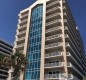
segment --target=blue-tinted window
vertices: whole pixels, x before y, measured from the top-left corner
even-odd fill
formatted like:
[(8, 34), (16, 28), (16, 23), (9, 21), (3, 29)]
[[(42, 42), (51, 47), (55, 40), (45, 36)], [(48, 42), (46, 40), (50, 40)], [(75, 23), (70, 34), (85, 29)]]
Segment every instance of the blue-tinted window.
[(38, 6), (32, 10), (31, 19), (30, 29), (29, 36), (28, 49), (29, 47), (27, 54), (28, 52), (28, 58), (27, 56), (29, 63), (27, 66), (26, 71), (25, 80), (40, 80), (40, 65), (41, 51), (41, 42), (42, 28), (42, 19), (43, 7), (40, 5)]

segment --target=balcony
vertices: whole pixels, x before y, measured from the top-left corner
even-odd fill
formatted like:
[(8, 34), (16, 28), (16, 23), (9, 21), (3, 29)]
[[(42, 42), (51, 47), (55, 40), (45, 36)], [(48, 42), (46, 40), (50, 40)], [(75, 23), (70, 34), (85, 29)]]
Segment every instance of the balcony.
[(67, 17), (67, 13), (65, 12), (63, 13), (65, 18)]
[(53, 1), (55, 2), (52, 2), (46, 5), (47, 9), (54, 7), (56, 4), (56, 6), (60, 6), (60, 3), (57, 1)]
[(45, 74), (45, 80), (49, 80), (49, 79), (51, 80), (56, 79), (54, 80), (59, 80), (59, 76), (60, 78), (59, 74)]
[(25, 39), (25, 37), (20, 37), (22, 38), (18, 38), (17, 43), (24, 43)]
[(62, 35), (60, 34), (55, 34), (57, 35), (53, 35), (45, 38), (46, 43), (47, 41), (50, 42), (54, 42), (61, 41), (62, 37)]
[(22, 30), (26, 29), (27, 25), (25, 24), (25, 25), (17, 27), (19, 28), (17, 29)]
[(82, 78), (83, 76), (83, 74), (73, 65), (69, 62), (68, 61), (67, 66), (69, 69), (70, 70), (73, 72), (79, 74)]
[(80, 62), (78, 63), (82, 63), (80, 59), (76, 53), (72, 48), (68, 42), (66, 42), (66, 46), (67, 50), (73, 53), (78, 61)]
[(24, 47), (24, 43), (20, 44), (17, 44), (16, 48), (23, 48)]
[(56, 19), (56, 20), (51, 21), (47, 23), (46, 22), (46, 27), (51, 25), (54, 26), (58, 26), (56, 25), (60, 26), (61, 24), (61, 20), (60, 19)]
[(67, 24), (67, 19), (64, 19), (64, 22), (66, 26)]
[(2, 52), (6, 52), (6, 54), (9, 53), (7, 54), (12, 54), (12, 51), (9, 50), (5, 48), (1, 47), (0, 48)]
[(22, 19), (28, 18), (28, 12), (27, 14), (22, 15), (21, 14), (20, 19)]
[(58, 12), (62, 12), (61, 11), (59, 6), (55, 7), (52, 8), (47, 10), (46, 13), (48, 15)]
[(76, 43), (75, 45), (73, 42), (74, 41), (70, 39), (72, 38), (67, 34), (65, 35), (66, 41), (70, 42), (70, 43), (75, 50), (76, 52), (79, 56), (80, 58), (81, 56), (79, 52), (79, 48)]
[(46, 59), (51, 58), (56, 58), (54, 57), (58, 58), (56, 57), (62, 57), (63, 52), (62, 54), (62, 52), (51, 52), (53, 53), (49, 53), (45, 54), (45, 57)]
[(23, 19), (25, 20), (21, 20), (20, 23), (28, 22), (27, 21), (27, 19)]
[(19, 25), (22, 26), (27, 25), (27, 19), (25, 19), (21, 21), (20, 20)]
[(63, 5), (63, 10), (66, 11), (66, 7), (64, 6)]
[(63, 66), (63, 62), (54, 62), (50, 63), (46, 63), (45, 65), (45, 69), (58, 68), (62, 68)]
[(24, 37), (20, 37), (22, 38), (18, 38), (18, 41), (23, 40), (26, 38)]
[(11, 47), (6, 45), (2, 43), (0, 43), (0, 46), (3, 46), (4, 48), (8, 48), (7, 49), (12, 51), (12, 48)]
[(20, 37), (25, 36), (26, 32), (26, 30), (24, 31), (19, 32), (19, 34), (16, 34)]
[(59, 13), (56, 13), (52, 14), (46, 17), (47, 22), (48, 21), (51, 21), (53, 19), (54, 20), (58, 18), (61, 18), (61, 14)]
[(78, 66), (76, 67), (80, 69), (79, 70), (83, 71), (82, 67), (81, 66), (76, 60), (74, 57), (74, 56), (71, 55), (71, 53), (67, 52), (68, 61), (70, 61), (76, 65)]
[(48, 79), (53, 80), (67, 80), (65, 79), (70, 80), (80, 80), (76, 78), (75, 77), (75, 76), (71, 74), (68, 75), (68, 79), (64, 74), (66, 73), (60, 73), (56, 74), (45, 74), (45, 80), (50, 80)]
[(62, 28), (61, 30), (62, 27), (61, 26), (57, 26), (57, 27), (50, 28), (46, 30), (46, 35), (57, 34), (58, 33), (62, 33)]
[(61, 48), (63, 46), (62, 43), (58, 42), (59, 43), (55, 43), (47, 45), (45, 47), (46, 50), (53, 50), (54, 48), (54, 50), (58, 48)]

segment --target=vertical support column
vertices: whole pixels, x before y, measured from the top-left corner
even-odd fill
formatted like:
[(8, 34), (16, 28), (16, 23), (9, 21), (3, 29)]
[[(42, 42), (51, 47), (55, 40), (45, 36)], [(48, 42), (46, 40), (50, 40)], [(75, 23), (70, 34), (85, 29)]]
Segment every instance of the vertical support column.
[(44, 80), (44, 68), (45, 56), (45, 28), (46, 16), (46, 1), (43, 1), (43, 19), (42, 23), (43, 21), (42, 26), (42, 36), (41, 49), (41, 59), (40, 72), (40, 80)]
[(68, 74), (67, 63), (66, 50), (66, 48), (65, 37), (65, 33), (64, 29), (65, 31), (64, 26), (64, 20), (63, 13), (64, 15), (63, 10), (63, 0), (60, 1), (61, 7), (61, 13), (62, 21), (61, 19), (62, 23), (62, 29), (63, 37), (62, 35), (63, 39), (63, 49), (64, 53), (63, 54), (64, 64), (65, 76), (66, 77), (68, 77)]
[(28, 38), (30, 25), (30, 20), (31, 14), (31, 10), (29, 8), (28, 16), (28, 20), (26, 32), (25, 43), (23, 54), (27, 55), (25, 54), (27, 54), (27, 50)]
[[(26, 56), (27, 54), (27, 50), (28, 38), (29, 32), (30, 22), (31, 10), (29, 10), (28, 15), (28, 20), (26, 32), (25, 43), (23, 54)], [(25, 71), (22, 72), (21, 70), (20, 75), (20, 80), (24, 80), (24, 77)]]

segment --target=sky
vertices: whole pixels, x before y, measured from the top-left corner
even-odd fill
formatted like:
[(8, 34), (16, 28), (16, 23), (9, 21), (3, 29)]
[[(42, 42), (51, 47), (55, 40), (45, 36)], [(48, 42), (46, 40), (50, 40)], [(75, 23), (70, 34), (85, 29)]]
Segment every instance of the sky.
[[(10, 43), (13, 43), (15, 39), (15, 37), (18, 21), (18, 15), (20, 11), (24, 9), (29, 7), (30, 5), (36, 1), (37, 0), (0, 0), (0, 39), (2, 39)], [(68, 3), (74, 18), (76, 23), (77, 24), (81, 35), (84, 42), (85, 48), (86, 51), (86, 0), (68, 0)]]

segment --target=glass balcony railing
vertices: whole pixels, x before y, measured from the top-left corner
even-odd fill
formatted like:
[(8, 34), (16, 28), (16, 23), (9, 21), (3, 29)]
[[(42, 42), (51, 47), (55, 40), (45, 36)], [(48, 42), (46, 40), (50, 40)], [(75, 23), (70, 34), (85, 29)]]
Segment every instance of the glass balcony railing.
[(46, 57), (58, 56), (62, 55), (62, 52), (51, 52), (53, 53), (49, 53), (45, 54), (45, 58)]
[(45, 18), (48, 19), (58, 16), (60, 16), (60, 13), (57, 13), (50, 15)]
[(19, 32), (19, 35), (27, 32), (25, 31), (27, 30)]
[(26, 38), (24, 37), (20, 38), (18, 38), (18, 41), (23, 40)]
[(20, 19), (21, 18), (28, 16), (28, 14), (23, 14), (25, 15), (21, 15)]
[(61, 45), (60, 41), (59, 43), (55, 43), (51, 44), (45, 46), (46, 49), (49, 48), (61, 46)]
[(49, 4), (45, 6), (47, 7), (47, 8), (51, 6), (56, 4), (60, 5), (61, 4), (57, 1), (55, 1)]
[(51, 28), (46, 30), (46, 33), (57, 30), (61, 28), (61, 26), (59, 26), (57, 27)]
[(59, 78), (59, 74), (45, 74), (45, 79), (53, 78), (57, 78), (55, 79)]
[(25, 19), (21, 21), (19, 22), (22, 23), (27, 21), (27, 19)]
[(48, 13), (59, 9), (60, 11), (60, 9), (57, 5), (57, 7), (52, 8), (46, 11), (48, 12), (45, 13)]
[(57, 38), (61, 37), (61, 34), (56, 34), (58, 35), (53, 35), (48, 37), (47, 36), (45, 40), (47, 41), (48, 40)]
[(24, 43), (20, 44), (19, 45), (18, 43), (17, 48), (19, 47), (23, 47), (24, 45)]
[(22, 26), (19, 26), (18, 30), (19, 29), (24, 28), (28, 26), (26, 24)]
[(67, 78), (65, 75), (65, 73), (58, 73), (56, 74), (45, 74), (45, 80), (48, 79), (53, 79), (57, 80), (55, 79), (63, 80), (67, 80), (74, 79), (75, 80), (74, 75), (70, 74), (69, 73)]
[(48, 67), (59, 67), (63, 66), (63, 62), (54, 62), (56, 63), (52, 62), (54, 63), (47, 63), (45, 64), (45, 68)]
[(46, 27), (47, 26), (60, 22), (61, 24), (61, 20), (60, 19), (56, 19), (56, 20), (46, 23)]
[(68, 61), (67, 66), (72, 68), (78, 73), (82, 76), (83, 76), (82, 72), (79, 71), (74, 65), (69, 62)]

